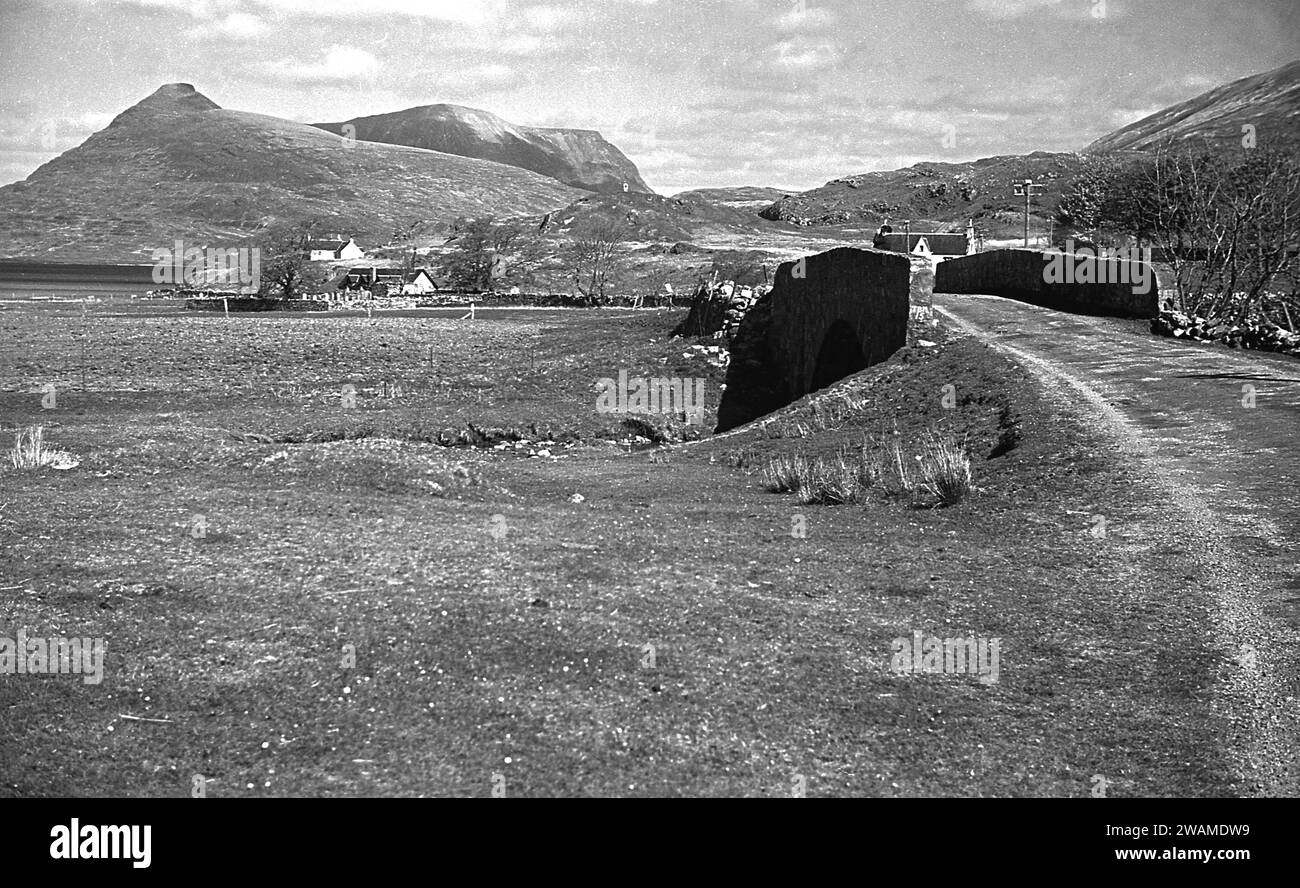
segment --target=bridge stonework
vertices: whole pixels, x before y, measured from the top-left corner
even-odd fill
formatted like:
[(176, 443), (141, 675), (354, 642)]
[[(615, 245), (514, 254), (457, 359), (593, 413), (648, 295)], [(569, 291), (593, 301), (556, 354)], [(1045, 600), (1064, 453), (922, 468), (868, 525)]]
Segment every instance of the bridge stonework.
[[(978, 253), (946, 260), (937, 265), (934, 291), (938, 293), (995, 295), (1049, 308), (1083, 314), (1120, 317), (1151, 318), (1159, 315), (1159, 283), (1151, 264), (1120, 258), (1099, 258), (1069, 253), (1053, 253), (1024, 249), (1005, 249)], [(1086, 276), (1092, 283), (1050, 282), (1047, 272), (1051, 261), (1070, 264), (1070, 281), (1087, 265)], [(1131, 282), (1145, 280), (1149, 289), (1145, 292)]]
[(761, 298), (747, 313), (733, 341), (726, 389), (719, 407), (717, 432), (725, 431), (758, 418), (857, 371), (883, 361), (905, 344), (909, 309), (910, 261), (902, 254), (867, 249), (839, 248), (779, 266), (773, 290)]

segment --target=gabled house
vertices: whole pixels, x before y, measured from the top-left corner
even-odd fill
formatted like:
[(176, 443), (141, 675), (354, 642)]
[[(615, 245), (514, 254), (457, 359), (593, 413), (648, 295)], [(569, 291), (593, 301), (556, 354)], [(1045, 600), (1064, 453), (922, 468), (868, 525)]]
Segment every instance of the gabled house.
[(356, 244), (354, 238), (348, 238), (345, 242), (341, 236), (336, 235), (325, 238), (308, 241), (308, 261), (331, 261), (352, 260), (364, 258), (364, 251)]
[(422, 295), (434, 292), (439, 288), (439, 284), (428, 269), (421, 269), (406, 275), (401, 291), (403, 295)]
[(975, 237), (972, 219), (968, 224), (964, 233), (911, 231), (907, 232), (897, 232), (887, 223), (880, 228), (873, 241), (873, 246), (878, 249), (909, 254), (926, 258), (935, 263), (954, 257), (969, 255), (975, 252)]

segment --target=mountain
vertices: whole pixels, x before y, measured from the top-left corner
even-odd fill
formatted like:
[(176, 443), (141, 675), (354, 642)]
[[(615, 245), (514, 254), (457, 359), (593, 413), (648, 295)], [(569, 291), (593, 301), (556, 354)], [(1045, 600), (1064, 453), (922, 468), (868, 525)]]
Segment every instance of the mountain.
[[(757, 212), (767, 201), (717, 199), (730, 193), (731, 189), (704, 189), (670, 196), (647, 193), (586, 194), (566, 207), (551, 213), (540, 229), (549, 237), (561, 238), (613, 226), (625, 240), (660, 243), (695, 240), (701, 238), (708, 240), (753, 236), (787, 229), (760, 218)], [(706, 199), (700, 192), (714, 193), (714, 198)]]
[(750, 207), (760, 209), (787, 196), (790, 192), (768, 187), (750, 186), (735, 186), (731, 187), (700, 188), (677, 192), (676, 197), (691, 200), (697, 200), (712, 204), (740, 209)]
[(965, 163), (920, 163), (901, 170), (863, 173), (834, 180), (818, 188), (785, 197), (762, 210), (761, 216), (802, 226), (849, 226), (874, 229), (885, 222), (897, 224), (910, 219), (913, 230), (963, 228), (968, 218), (993, 237), (1013, 236), (1022, 228), (1024, 199), (1014, 195), (1012, 183), (1029, 177), (1046, 187), (1034, 196), (1031, 213), (1040, 223), (1053, 215), (1063, 187), (1084, 163), (1079, 155), (1038, 152), (1026, 155), (1009, 155), (986, 158)]
[[(991, 157), (963, 163), (920, 163), (906, 169), (864, 173), (837, 179), (820, 187), (775, 201), (761, 212), (764, 217), (804, 226), (841, 226), (874, 227), (886, 221), (912, 220), (912, 228), (961, 229), (968, 218), (993, 238), (1015, 237), (1023, 228), (1024, 202), (1013, 194), (1013, 182), (1029, 177), (1046, 187), (1031, 203), (1031, 232), (1045, 232), (1060, 200), (1061, 190), (1086, 163), (1082, 154), (1033, 152), (1029, 154)], [(1254, 124), (1259, 146), (1300, 141), (1300, 61), (1275, 70), (1235, 81), (1127, 126), (1088, 145), (1086, 154), (1149, 149), (1166, 141), (1202, 138), (1240, 145), (1243, 124)]]
[(422, 148), (507, 164), (536, 172), (577, 188), (602, 193), (622, 192), (625, 182), (633, 192), (651, 192), (632, 161), (595, 131), (517, 126), (489, 112), (455, 105), (437, 104), (334, 123), (319, 123), (314, 126), (336, 134), (348, 133), (358, 140)]
[(1257, 145), (1262, 147), (1279, 142), (1293, 146), (1300, 140), (1300, 60), (1271, 71), (1243, 78), (1219, 87), (1130, 124), (1091, 143), (1085, 150), (1092, 153), (1151, 148), (1170, 141), (1178, 142), (1190, 139), (1207, 139), (1212, 142), (1241, 144), (1244, 124), (1254, 125)]
[(531, 215), (567, 205), (584, 193), (547, 177), (514, 166), (418, 148), (344, 139), (318, 128), (269, 116), (222, 109), (188, 84), (168, 84), (117, 116), (105, 129), (37, 169), (25, 181), (0, 188), (0, 255), (66, 260), (148, 261), (154, 248), (170, 246), (177, 238), (215, 246), (238, 246), (270, 226), (316, 219), (324, 230), (345, 231), (366, 247), (386, 242), (397, 225), (415, 220), (446, 220), (461, 215)]

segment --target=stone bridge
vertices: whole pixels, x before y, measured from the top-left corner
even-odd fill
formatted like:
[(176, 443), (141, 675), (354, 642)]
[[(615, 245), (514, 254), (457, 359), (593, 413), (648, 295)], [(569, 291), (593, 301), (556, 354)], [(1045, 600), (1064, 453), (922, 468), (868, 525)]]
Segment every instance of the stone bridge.
[(1159, 282), (1150, 263), (1123, 258), (1097, 257), (1092, 255), (1022, 249), (1003, 249), (944, 260), (937, 267), (934, 288), (935, 293), (996, 295), (1062, 311), (1105, 316), (1151, 318), (1159, 315)]
[(726, 387), (719, 410), (717, 432), (725, 431), (760, 417), (866, 367), (884, 361), (905, 344), (909, 309), (910, 261), (902, 254), (854, 248), (840, 248), (781, 265), (777, 272), (775, 286), (748, 311), (732, 344)]

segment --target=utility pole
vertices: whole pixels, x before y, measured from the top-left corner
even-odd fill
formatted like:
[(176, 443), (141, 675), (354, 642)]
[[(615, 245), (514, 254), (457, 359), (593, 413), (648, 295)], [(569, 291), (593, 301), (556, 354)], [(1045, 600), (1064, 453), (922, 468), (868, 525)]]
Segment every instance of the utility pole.
[(904, 251), (903, 251), (906, 255), (910, 255), (911, 251), (910, 236), (910, 219), (904, 221), (905, 232)]
[(1024, 247), (1029, 248), (1029, 219), (1031, 198), (1033, 193), (1044, 191), (1046, 186), (1035, 184), (1032, 179), (1027, 178), (1020, 182), (1013, 183), (1014, 193), (1017, 197), (1023, 195), (1025, 199), (1024, 212)]

